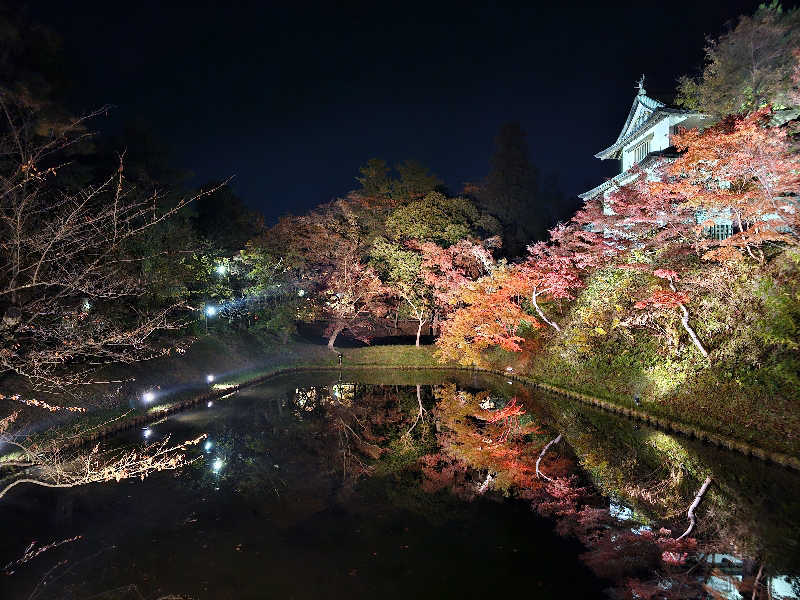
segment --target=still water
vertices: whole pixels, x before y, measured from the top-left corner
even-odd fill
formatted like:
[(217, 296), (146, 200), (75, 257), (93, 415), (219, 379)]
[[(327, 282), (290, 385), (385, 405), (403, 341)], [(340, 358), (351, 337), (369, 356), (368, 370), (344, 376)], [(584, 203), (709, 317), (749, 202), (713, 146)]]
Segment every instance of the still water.
[[(206, 432), (208, 439), (192, 450), (198, 460), (177, 472), (160, 472), (146, 479), (57, 490), (19, 486), (0, 503), (0, 598), (44, 599), (269, 598), (474, 598), (513, 593), (539, 598), (800, 598), (800, 478), (795, 473), (710, 448), (496, 378), (444, 372), (343, 371), (287, 375), (118, 437), (112, 443), (125, 446), (143, 445), (168, 436), (178, 442)], [(713, 480), (697, 511), (698, 522), (691, 535), (677, 539), (687, 526), (686, 511), (705, 476)]]

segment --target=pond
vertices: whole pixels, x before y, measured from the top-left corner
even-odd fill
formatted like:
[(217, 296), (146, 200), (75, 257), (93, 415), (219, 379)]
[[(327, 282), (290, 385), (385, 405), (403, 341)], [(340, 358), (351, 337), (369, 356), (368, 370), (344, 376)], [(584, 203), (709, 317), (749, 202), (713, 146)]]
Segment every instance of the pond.
[[(255, 598), (448, 598), (525, 593), (537, 598), (707, 598), (800, 598), (800, 477), (795, 473), (654, 430), (497, 377), (445, 371), (347, 371), (282, 375), (260, 385), (119, 436), (111, 442), (123, 446), (140, 446), (168, 436), (179, 442), (205, 432), (209, 437), (193, 450), (196, 461), (179, 471), (157, 473), (146, 479), (60, 490), (19, 486), (0, 503), (0, 598), (58, 599)], [(685, 513), (707, 474), (713, 479), (697, 510), (697, 524), (689, 536), (677, 539), (689, 524)]]

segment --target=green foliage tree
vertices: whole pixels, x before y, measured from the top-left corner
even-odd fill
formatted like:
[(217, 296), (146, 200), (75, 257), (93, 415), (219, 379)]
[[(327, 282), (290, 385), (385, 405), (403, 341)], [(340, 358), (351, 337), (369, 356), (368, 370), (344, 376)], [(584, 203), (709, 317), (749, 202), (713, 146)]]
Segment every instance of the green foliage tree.
[(232, 189), (229, 184), (215, 183), (204, 187), (215, 190), (203, 196), (195, 204), (197, 232), (199, 236), (209, 241), (211, 245), (219, 249), (225, 254), (229, 256), (241, 250), (249, 240), (257, 236), (264, 229), (263, 216), (247, 208), (243, 201)]
[(675, 103), (690, 109), (696, 109), (718, 117), (734, 113), (753, 110), (768, 104), (777, 109), (791, 105), (792, 73), (795, 66), (794, 54), (800, 46), (800, 8), (785, 10), (777, 0), (760, 5), (753, 16), (741, 16), (737, 25), (733, 30), (717, 38), (708, 41), (705, 51), (705, 64), (700, 76), (696, 78), (684, 76), (679, 79)]
[(386, 197), (390, 196), (392, 188), (392, 180), (390, 176), (391, 170), (385, 160), (378, 158), (373, 158), (368, 160), (366, 164), (359, 168), (360, 177), (355, 177), (362, 187), (358, 192), (367, 196), (376, 197)]
[(406, 160), (396, 165), (395, 169), (398, 174), (398, 178), (392, 184), (392, 197), (397, 201), (406, 201), (418, 199), (433, 191), (441, 191), (443, 181), (437, 176), (429, 171), (429, 169), (417, 161), (413, 160)]
[(392, 294), (401, 300), (397, 313), (403, 312), (417, 321), (416, 347), (420, 345), (421, 332), (424, 323), (431, 319), (434, 308), (433, 292), (425, 277), (423, 270), (423, 257), (419, 252), (406, 248), (382, 238), (377, 238), (370, 251), (370, 260), (371, 264)]
[(289, 336), (297, 331), (296, 322), (311, 320), (315, 313), (315, 307), (311, 296), (302, 284), (286, 266), (283, 259), (278, 257), (263, 247), (250, 243), (240, 254), (238, 258), (245, 272), (246, 286), (243, 291), (244, 297), (240, 310), (246, 311), (255, 328), (278, 336), (285, 344), (288, 340)]
[(387, 219), (386, 228), (388, 236), (395, 241), (401, 242), (412, 240), (423, 242), (429, 241), (449, 246), (474, 234), (480, 215), (475, 205), (463, 197), (449, 198), (439, 192), (430, 192), (423, 198), (402, 206), (395, 210)]

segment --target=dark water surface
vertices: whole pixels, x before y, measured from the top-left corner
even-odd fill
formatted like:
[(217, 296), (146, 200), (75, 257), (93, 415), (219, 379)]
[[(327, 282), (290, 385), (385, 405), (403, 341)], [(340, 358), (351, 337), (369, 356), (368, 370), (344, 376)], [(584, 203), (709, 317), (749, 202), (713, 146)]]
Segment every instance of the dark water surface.
[[(797, 594), (800, 485), (796, 474), (689, 443), (558, 399), (542, 397), (503, 379), (442, 372), (349, 372), (288, 375), (118, 437), (113, 443), (136, 446), (169, 435), (176, 442), (207, 432), (208, 441), (193, 450), (200, 459), (178, 472), (160, 472), (146, 479), (56, 491), (21, 485), (0, 502), (0, 568), (20, 558), (35, 539), (37, 547), (81, 536), (0, 573), (0, 599), (110, 598), (153, 599), (171, 595), (189, 598), (472, 598), (513, 594), (536, 598), (602, 598), (631, 575), (596, 566), (617, 563), (604, 557), (596, 535), (571, 535), (563, 530), (572, 513), (562, 507), (544, 517), (531, 508), (546, 499), (547, 490), (525, 491), (523, 481), (538, 489), (540, 480), (526, 470), (546, 442), (560, 432), (565, 439), (543, 461), (551, 475), (592, 486), (593, 505), (613, 515), (628, 531), (657, 530), (664, 518), (685, 527), (685, 510), (698, 486), (691, 472), (712, 469), (715, 483), (699, 511), (698, 548), (679, 569), (701, 597), (749, 598), (758, 565), (764, 566), (756, 584), (776, 598)], [(660, 549), (645, 566), (635, 564), (631, 573), (642, 580), (673, 581), (660, 566)], [(517, 397), (525, 414), (495, 423), (485, 418), (508, 406)], [(676, 583), (661, 583), (665, 596), (677, 589)], [(641, 490), (658, 490), (657, 498)]]

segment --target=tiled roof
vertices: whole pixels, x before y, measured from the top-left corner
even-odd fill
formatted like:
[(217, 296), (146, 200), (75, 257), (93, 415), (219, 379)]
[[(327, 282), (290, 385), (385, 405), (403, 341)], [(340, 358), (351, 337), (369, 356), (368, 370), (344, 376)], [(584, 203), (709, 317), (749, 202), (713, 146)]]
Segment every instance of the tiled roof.
[(625, 185), (639, 175), (641, 169), (645, 169), (651, 166), (659, 159), (673, 159), (674, 155), (665, 151), (651, 153), (637, 164), (638, 169), (630, 169), (621, 173), (586, 192), (578, 195), (582, 200), (588, 200), (606, 191), (612, 187)]
[[(595, 155), (595, 157), (603, 159), (614, 158), (618, 150), (643, 130), (648, 129), (671, 114), (691, 114), (695, 112), (693, 111), (669, 107), (663, 103), (644, 94), (639, 93), (635, 98), (625, 123), (615, 143)], [(649, 110), (652, 111), (648, 119), (632, 127), (631, 123), (640, 105)]]

